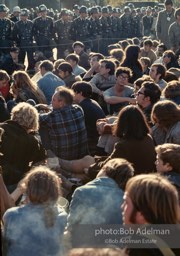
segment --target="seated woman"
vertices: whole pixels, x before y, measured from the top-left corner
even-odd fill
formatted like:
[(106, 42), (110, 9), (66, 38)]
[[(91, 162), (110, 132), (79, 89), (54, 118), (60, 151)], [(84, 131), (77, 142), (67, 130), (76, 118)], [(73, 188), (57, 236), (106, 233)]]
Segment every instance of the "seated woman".
[[(106, 160), (97, 162), (93, 165), (90, 166), (89, 170), (86, 169), (85, 172), (93, 178), (94, 178), (103, 165), (107, 163), (110, 159), (117, 158), (123, 158), (127, 160), (132, 163), (135, 170), (135, 175), (142, 173), (147, 173), (155, 171), (155, 163), (156, 157), (155, 148), (152, 137), (150, 135), (150, 129), (148, 125), (142, 112), (137, 106), (130, 105), (123, 108), (119, 113), (114, 133), (114, 135), (118, 137), (119, 141), (115, 144), (114, 149), (110, 156)], [(71, 166), (72, 168), (68, 168), (68, 161), (60, 160), (60, 165), (67, 168), (72, 172), (82, 172), (82, 168), (76, 169), (76, 162), (78, 161), (79, 167), (85, 160), (81, 159), (72, 161)]]
[(0, 164), (2, 168), (2, 173), (4, 181), (6, 186), (11, 186), (17, 184), (21, 180), (25, 173), (29, 170), (29, 166), (45, 160), (46, 158), (46, 153), (40, 142), (35, 134), (38, 130), (39, 126), (38, 119), (38, 113), (36, 109), (28, 103), (23, 102), (16, 105), (13, 109), (11, 113), (11, 119), (3, 123), (0, 123), (0, 127), (3, 129), (2, 140), (0, 146)]
[(167, 70), (173, 67), (175, 68), (179, 68), (179, 66), (178, 62), (177, 57), (173, 51), (172, 50), (168, 50), (164, 52), (163, 57), (163, 64), (166, 66)]
[(33, 255), (37, 255), (41, 256), (46, 255), (63, 255), (63, 245), (62, 240), (64, 229), (66, 224), (67, 216), (66, 212), (62, 208), (58, 206), (58, 201), (60, 194), (60, 178), (52, 171), (44, 166), (40, 166), (31, 170), (26, 176), (24, 180), (26, 185), (27, 203), (26, 205), (19, 207), (14, 207), (6, 211), (3, 218), (4, 224), (4, 245), (3, 249), (5, 254), (11, 256), (20, 255), (24, 255), (28, 256)]
[(6, 100), (4, 101), (8, 101), (11, 97), (10, 92), (10, 77), (6, 71), (4, 70), (0, 70), (0, 95)]
[(14, 100), (9, 101), (8, 104), (9, 111), (11, 111), (12, 107), (18, 103), (21, 102), (25, 102), (31, 100), (34, 102), (34, 105), (40, 103), (46, 103), (46, 101), (45, 97), (43, 93), (36, 84), (32, 82), (28, 74), (24, 71), (17, 71), (13, 73), (13, 83), (11, 87), (11, 90), (14, 96)]

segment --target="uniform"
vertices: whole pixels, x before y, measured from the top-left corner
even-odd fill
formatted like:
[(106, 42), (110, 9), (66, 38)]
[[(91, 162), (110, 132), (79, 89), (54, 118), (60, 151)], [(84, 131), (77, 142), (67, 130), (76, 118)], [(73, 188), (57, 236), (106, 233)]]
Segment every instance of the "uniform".
[(121, 38), (123, 39), (132, 38), (133, 32), (132, 34), (132, 30), (134, 29), (132, 26), (132, 19), (131, 15), (128, 15), (124, 14), (120, 17), (121, 21)]
[[(52, 18), (48, 16), (42, 17), (41, 16), (36, 18), (33, 21), (34, 25), (33, 26), (33, 32), (38, 48), (39, 51), (43, 52), (45, 56), (50, 52), (52, 52), (52, 39), (54, 36), (54, 25), (53, 18)], [(47, 8), (43, 5), (42, 4), (39, 8), (41, 12), (46, 12), (47, 10)]]
[[(73, 41), (80, 41), (84, 43), (85, 47), (89, 47), (91, 45), (91, 41), (89, 39), (89, 34), (90, 36), (89, 29), (90, 23), (88, 19), (80, 16), (79, 17), (74, 20), (73, 20), (70, 31), (71, 37)], [(80, 14), (82, 13), (87, 14), (87, 8), (84, 6), (83, 5), (80, 9)]]
[(57, 45), (57, 59), (61, 58), (65, 58), (64, 52), (68, 49), (69, 50), (73, 48), (71, 47), (73, 42), (69, 37), (69, 36), (71, 25), (72, 22), (63, 20), (64, 19), (60, 19), (56, 21), (54, 25), (55, 37), (55, 41)]
[(19, 59), (19, 63), (23, 63), (24, 65), (25, 57), (25, 56), (27, 52), (28, 61), (28, 65), (29, 63), (28, 69), (32, 69), (34, 67), (33, 48), (33, 22), (29, 20), (23, 21), (24, 20), (19, 20), (21, 21), (16, 22), (13, 31), (13, 38), (15, 41), (20, 50), (18, 58)]

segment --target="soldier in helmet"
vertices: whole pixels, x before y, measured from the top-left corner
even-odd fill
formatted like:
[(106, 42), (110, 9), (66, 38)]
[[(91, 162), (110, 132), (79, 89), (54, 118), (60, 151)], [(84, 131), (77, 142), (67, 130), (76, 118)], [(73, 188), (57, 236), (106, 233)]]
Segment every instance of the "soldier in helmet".
[(13, 31), (13, 38), (20, 50), (19, 55), (19, 63), (25, 64), (24, 63), (26, 54), (27, 52), (28, 64), (28, 70), (32, 70), (34, 68), (33, 49), (33, 23), (32, 21), (28, 19), (28, 14), (29, 14), (27, 9), (22, 9), (21, 11), (20, 18), (21, 20), (15, 23), (15, 25)]
[(141, 20), (139, 16), (137, 14), (135, 8), (133, 11), (132, 9), (131, 16), (131, 21), (132, 33), (132, 37), (142, 37), (142, 31)]
[(120, 22), (119, 15), (117, 8), (113, 8), (112, 13), (111, 20), (112, 18), (112, 33), (113, 41), (111, 42), (116, 43), (119, 41), (120, 37), (120, 32), (121, 26)]
[(103, 55), (107, 56), (108, 54), (108, 49), (107, 47), (109, 43), (109, 37), (111, 29), (111, 24), (108, 22), (109, 18), (108, 20), (109, 15), (109, 11), (107, 7), (103, 7), (102, 10), (102, 15), (100, 19), (100, 21), (102, 25), (102, 38), (100, 46), (100, 51)]
[(69, 11), (66, 9), (65, 9), (61, 11), (60, 15), (60, 19), (56, 21), (54, 26), (55, 32), (55, 40), (57, 44), (57, 59), (63, 58), (63, 59), (65, 58), (65, 54), (64, 54), (67, 49), (68, 51), (72, 50), (72, 48), (71, 46), (73, 42), (69, 37), (70, 34), (69, 33), (71, 26), (72, 21), (69, 21)]
[(70, 33), (73, 41), (80, 41), (84, 43), (86, 47), (88, 46), (89, 48), (90, 40), (88, 40), (89, 36), (89, 26), (90, 24), (88, 19), (87, 18), (87, 7), (83, 6), (81, 6), (79, 10), (79, 12), (80, 16), (73, 21), (71, 26)]
[(10, 20), (14, 22), (15, 23), (20, 20), (20, 16), (21, 10), (19, 6), (14, 6), (13, 9), (12, 15), (10, 16)]
[(89, 17), (90, 24), (89, 29), (90, 37), (92, 40), (92, 49), (90, 49), (94, 52), (95, 52), (99, 51), (98, 47), (98, 43), (99, 35), (101, 28), (101, 23), (99, 21), (99, 12), (97, 7), (92, 7), (90, 11), (90, 19)]
[(132, 34), (133, 27), (132, 29), (132, 24), (131, 9), (127, 6), (125, 6), (124, 9), (124, 14), (122, 14), (120, 18), (121, 20), (121, 38), (123, 39), (132, 38), (132, 36), (133, 32)]
[(54, 25), (53, 18), (47, 16), (47, 7), (43, 4), (39, 6), (39, 10), (40, 16), (35, 19), (34, 19), (33, 23), (34, 23), (33, 27), (33, 31), (36, 42), (39, 50), (44, 53), (44, 55), (48, 54), (52, 52), (52, 41), (54, 30)]
[(6, 17), (9, 10), (4, 4), (0, 4), (0, 55), (1, 57), (4, 53), (5, 54), (9, 53), (10, 48), (13, 44), (12, 37), (12, 32), (14, 24), (11, 20)]
[(75, 4), (73, 8), (73, 19), (75, 19), (79, 17), (79, 9), (80, 9), (79, 5)]

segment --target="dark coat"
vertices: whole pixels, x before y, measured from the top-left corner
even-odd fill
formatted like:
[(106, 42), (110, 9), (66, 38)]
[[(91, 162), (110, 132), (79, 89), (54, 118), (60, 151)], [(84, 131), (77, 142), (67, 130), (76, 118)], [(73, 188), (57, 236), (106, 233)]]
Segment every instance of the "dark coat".
[(98, 172), (104, 164), (105, 164), (110, 160), (116, 158), (123, 158), (129, 161), (133, 166), (135, 170), (135, 175), (145, 173), (150, 173), (155, 171), (156, 170), (155, 166), (156, 156), (155, 147), (152, 139), (150, 135), (148, 135), (141, 140), (129, 139), (130, 140), (124, 139), (120, 139), (120, 141), (116, 144), (115, 145), (114, 149), (111, 155), (103, 161), (101, 161), (97, 164), (96, 162), (89, 170), (89, 174), (92, 171)]
[(3, 174), (3, 178), (6, 185), (11, 185), (15, 184), (20, 181), (23, 177), (25, 173), (29, 170), (30, 163), (34, 164), (45, 159), (46, 158), (46, 154), (44, 149), (34, 134), (28, 134), (25, 129), (16, 122), (11, 120), (9, 120), (0, 124), (0, 126), (4, 131), (0, 148), (0, 152), (3, 154), (0, 158), (0, 165), (2, 166)]

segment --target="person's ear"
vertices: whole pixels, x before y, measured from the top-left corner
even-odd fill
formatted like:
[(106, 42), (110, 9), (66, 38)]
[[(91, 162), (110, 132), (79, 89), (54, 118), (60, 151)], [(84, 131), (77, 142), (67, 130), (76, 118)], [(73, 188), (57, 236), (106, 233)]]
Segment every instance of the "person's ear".
[(136, 223), (139, 224), (143, 224), (147, 223), (147, 221), (143, 215), (140, 211), (137, 211), (136, 214)]
[(165, 166), (167, 171), (172, 171), (173, 169), (173, 167), (168, 163), (166, 163)]

